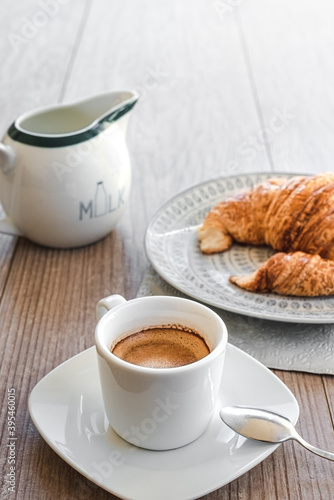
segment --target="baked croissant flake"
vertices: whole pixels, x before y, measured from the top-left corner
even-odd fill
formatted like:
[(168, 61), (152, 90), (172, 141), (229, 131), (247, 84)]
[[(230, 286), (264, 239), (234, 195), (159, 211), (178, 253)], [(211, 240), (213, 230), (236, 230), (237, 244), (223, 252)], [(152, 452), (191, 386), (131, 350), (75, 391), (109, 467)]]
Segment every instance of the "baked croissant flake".
[(198, 231), (201, 250), (205, 253), (213, 253), (226, 250), (232, 245), (233, 241), (254, 245), (266, 244), (279, 251), (287, 252), (299, 250), (311, 254), (318, 254), (322, 257), (334, 261), (334, 173), (324, 173), (311, 177), (300, 176), (289, 179), (279, 178), (268, 179), (252, 189), (238, 194), (221, 202), (210, 211)]
[(239, 277), (235, 276), (230, 278), (231, 282), (246, 290), (254, 292), (274, 292), (281, 295), (302, 296), (312, 297), (334, 295), (334, 262), (322, 258), (318, 255), (312, 255), (297, 251), (298, 252), (288, 253), (279, 252), (275, 254), (259, 267), (255, 272), (248, 275)]

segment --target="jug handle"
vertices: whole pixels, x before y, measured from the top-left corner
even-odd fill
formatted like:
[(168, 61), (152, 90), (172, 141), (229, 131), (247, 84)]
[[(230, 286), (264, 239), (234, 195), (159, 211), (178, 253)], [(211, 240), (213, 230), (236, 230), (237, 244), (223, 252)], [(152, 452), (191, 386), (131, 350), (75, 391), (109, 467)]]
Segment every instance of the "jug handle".
[(0, 143), (0, 167), (4, 174), (7, 175), (11, 172), (12, 172), (15, 167), (15, 153), (13, 149), (9, 146), (2, 143)]
[(8, 217), (4, 217), (6, 218), (0, 219), (0, 233), (3, 233), (15, 236), (23, 236), (23, 234), (11, 221)]
[[(15, 152), (11, 147), (4, 144), (0, 142), (0, 167), (4, 175), (8, 175), (14, 170), (15, 166)], [(18, 236), (22, 235), (22, 232), (13, 224), (9, 218), (5, 214), (4, 218), (0, 219), (0, 233), (3, 233)]]

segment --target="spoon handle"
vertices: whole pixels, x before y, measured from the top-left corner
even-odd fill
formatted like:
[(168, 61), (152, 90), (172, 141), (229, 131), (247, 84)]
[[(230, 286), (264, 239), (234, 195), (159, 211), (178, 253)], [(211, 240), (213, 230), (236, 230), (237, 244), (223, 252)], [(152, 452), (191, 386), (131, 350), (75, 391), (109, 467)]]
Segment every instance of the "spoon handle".
[(329, 460), (334, 461), (334, 453), (328, 452), (320, 449), (310, 444), (304, 440), (301, 436), (297, 435), (298, 436), (294, 436), (294, 439), (300, 443), (300, 444), (308, 450), (321, 457)]

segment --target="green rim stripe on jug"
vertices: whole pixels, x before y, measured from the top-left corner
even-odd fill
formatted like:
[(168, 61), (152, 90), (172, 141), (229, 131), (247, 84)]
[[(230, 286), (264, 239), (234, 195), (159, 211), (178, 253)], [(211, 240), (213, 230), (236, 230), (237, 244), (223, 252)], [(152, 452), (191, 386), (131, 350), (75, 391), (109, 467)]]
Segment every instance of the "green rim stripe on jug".
[(113, 111), (110, 115), (104, 117), (93, 125), (88, 129), (77, 133), (58, 135), (34, 135), (30, 133), (27, 133), (17, 128), (15, 122), (11, 125), (8, 131), (8, 135), (14, 140), (29, 145), (34, 146), (51, 148), (56, 147), (63, 147), (72, 145), (89, 140), (105, 130), (105, 121), (109, 124), (116, 121), (125, 114), (131, 110), (138, 100), (136, 99), (129, 102)]

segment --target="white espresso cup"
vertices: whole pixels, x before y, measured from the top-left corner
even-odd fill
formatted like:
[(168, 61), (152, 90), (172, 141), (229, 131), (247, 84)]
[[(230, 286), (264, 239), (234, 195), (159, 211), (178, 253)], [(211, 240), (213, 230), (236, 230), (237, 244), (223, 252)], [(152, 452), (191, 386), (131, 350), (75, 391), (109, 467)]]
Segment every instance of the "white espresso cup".
[[(119, 295), (113, 295), (99, 301), (97, 305), (97, 323), (95, 335), (100, 380), (105, 411), (110, 425), (123, 439), (136, 446), (154, 450), (165, 450), (177, 448), (188, 444), (198, 438), (208, 427), (217, 406), (228, 336), (225, 324), (217, 314), (207, 307), (194, 301), (177, 297), (157, 296), (144, 297), (127, 301)], [(210, 349), (210, 353), (201, 359), (186, 365), (168, 368), (154, 368), (136, 365), (117, 357), (111, 350), (116, 341), (138, 331), (155, 327), (167, 326), (176, 324), (196, 332), (203, 338)]]

